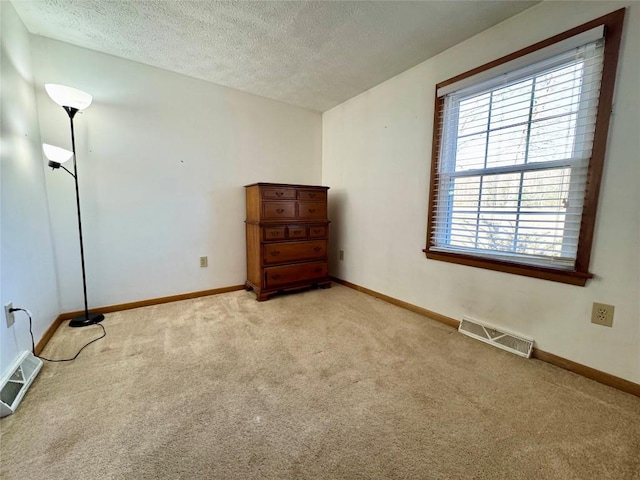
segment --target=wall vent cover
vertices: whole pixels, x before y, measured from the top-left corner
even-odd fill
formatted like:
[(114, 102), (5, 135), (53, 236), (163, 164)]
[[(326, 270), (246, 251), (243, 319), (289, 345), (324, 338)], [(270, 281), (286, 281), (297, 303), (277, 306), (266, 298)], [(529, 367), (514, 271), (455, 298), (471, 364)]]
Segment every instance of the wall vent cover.
[(458, 328), (459, 332), (476, 339), (510, 352), (528, 358), (531, 356), (534, 341), (521, 335), (512, 333), (490, 325), (464, 316)]

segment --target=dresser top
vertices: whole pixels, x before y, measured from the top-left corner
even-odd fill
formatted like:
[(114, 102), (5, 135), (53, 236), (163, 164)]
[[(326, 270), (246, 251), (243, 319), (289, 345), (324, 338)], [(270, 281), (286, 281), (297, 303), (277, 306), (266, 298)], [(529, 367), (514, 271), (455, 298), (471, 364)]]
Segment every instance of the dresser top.
[(282, 187), (297, 188), (306, 188), (327, 189), (331, 188), (326, 186), (310, 185), (288, 184), (274, 183), (260, 182), (249, 184), (250, 185), (245, 185), (245, 189), (246, 188), (254, 186), (265, 187), (277, 187), (284, 188)]

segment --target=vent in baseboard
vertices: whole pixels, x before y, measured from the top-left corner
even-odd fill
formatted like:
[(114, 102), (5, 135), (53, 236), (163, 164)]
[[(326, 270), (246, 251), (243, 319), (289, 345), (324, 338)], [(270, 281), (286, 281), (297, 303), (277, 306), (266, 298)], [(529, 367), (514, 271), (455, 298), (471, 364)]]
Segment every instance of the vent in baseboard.
[(14, 413), (29, 387), (42, 367), (43, 362), (28, 351), (24, 351), (18, 358), (0, 381), (0, 418)]
[(466, 335), (510, 352), (528, 358), (531, 356), (534, 340), (492, 326), (464, 316), (457, 330)]

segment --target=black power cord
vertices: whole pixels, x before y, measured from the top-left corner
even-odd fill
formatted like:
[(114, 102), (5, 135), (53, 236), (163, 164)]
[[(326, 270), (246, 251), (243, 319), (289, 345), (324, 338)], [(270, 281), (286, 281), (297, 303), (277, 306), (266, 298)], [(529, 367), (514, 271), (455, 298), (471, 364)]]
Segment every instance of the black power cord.
[(92, 340), (86, 344), (78, 351), (74, 357), (66, 359), (50, 359), (37, 355), (36, 354), (35, 349), (34, 338), (32, 330), (32, 317), (31, 312), (26, 309), (20, 308), (12, 308), (8, 311), (13, 312), (22, 311), (28, 316), (29, 320), (29, 332), (31, 337), (32, 351), (33, 355), (43, 360), (50, 362), (67, 362), (75, 360), (84, 349), (91, 344), (105, 337), (106, 335), (106, 331), (103, 325), (99, 323), (93, 324), (102, 327), (103, 334), (99, 337)]

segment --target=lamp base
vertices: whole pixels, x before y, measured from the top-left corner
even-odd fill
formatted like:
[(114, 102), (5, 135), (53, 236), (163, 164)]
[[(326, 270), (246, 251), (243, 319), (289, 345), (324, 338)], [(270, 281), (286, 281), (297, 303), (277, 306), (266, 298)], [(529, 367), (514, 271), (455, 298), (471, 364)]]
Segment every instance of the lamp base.
[(87, 315), (83, 314), (72, 319), (69, 324), (70, 327), (80, 327), (89, 326), (100, 322), (104, 319), (104, 315), (100, 313), (91, 313)]

